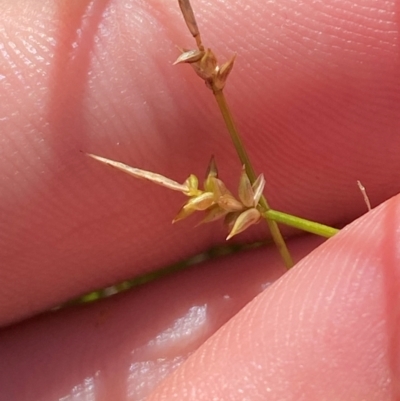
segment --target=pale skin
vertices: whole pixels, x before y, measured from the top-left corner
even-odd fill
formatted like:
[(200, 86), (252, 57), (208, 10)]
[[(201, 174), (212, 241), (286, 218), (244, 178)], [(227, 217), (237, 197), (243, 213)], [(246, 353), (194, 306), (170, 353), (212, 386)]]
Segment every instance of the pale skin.
[[(283, 278), (284, 269), (275, 248), (265, 248), (202, 264), (189, 271), (96, 304), (35, 317), (39, 313), (83, 293), (165, 266), (224, 242), (226, 233), (219, 223), (194, 228), (197, 219), (170, 224), (184, 199), (175, 193), (119, 173), (84, 156), (83, 150), (162, 174), (181, 182), (191, 173), (202, 175), (211, 154), (215, 154), (223, 178), (235, 188), (241, 170), (211, 94), (188, 66), (171, 66), (179, 53), (175, 46), (194, 46), (175, 1), (39, 1), (2, 1), (0, 31), (0, 174), (0, 390), (5, 400), (81, 400), (93, 393), (96, 400), (270, 400), (341, 400), (396, 401), (400, 399), (400, 252), (400, 199), (395, 196), (400, 190), (400, 91), (399, 8), (395, 1), (313, 2), (280, 1), (275, 3), (251, 1), (193, 2), (205, 43), (223, 60), (238, 52), (237, 62), (225, 91), (256, 169), (267, 176), (266, 195), (274, 208), (335, 226), (346, 225), (367, 211), (356, 181), (362, 181), (374, 206), (385, 203), (306, 256), (322, 242), (316, 237), (294, 237), (288, 243), (296, 261), (307, 256)], [(240, 243), (267, 237), (264, 222), (234, 239)]]

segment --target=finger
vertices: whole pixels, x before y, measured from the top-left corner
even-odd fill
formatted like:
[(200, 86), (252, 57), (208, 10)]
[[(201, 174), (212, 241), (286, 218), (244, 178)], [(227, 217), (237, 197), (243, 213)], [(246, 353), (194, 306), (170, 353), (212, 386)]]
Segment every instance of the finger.
[(153, 401), (162, 399), (197, 400), (223, 399), (230, 400), (300, 400), (342, 399), (349, 400), (399, 400), (400, 355), (399, 351), (400, 337), (400, 276), (398, 251), (400, 215), (400, 198), (396, 197), (357, 221), (305, 258), (291, 271), (249, 304), (188, 359), (174, 374), (165, 381), (149, 399)]
[[(143, 286), (139, 289), (79, 308), (72, 308), (47, 314), (7, 329), (0, 332), (0, 386), (3, 398), (24, 401), (51, 401), (61, 399), (85, 398), (120, 400), (143, 400), (159, 382), (178, 366), (211, 335), (249, 301), (283, 274), (284, 270), (276, 253), (264, 248), (210, 262), (168, 278)], [(297, 258), (302, 257), (319, 243), (309, 238), (298, 241), (293, 247)]]
[[(214, 225), (201, 227), (194, 234), (191, 222), (171, 227), (170, 222), (182, 201), (180, 196), (121, 175), (85, 158), (78, 150), (88, 151), (161, 173), (182, 182), (190, 172), (202, 175), (210, 155), (215, 154), (228, 183), (234, 183), (240, 171), (216, 108), (208, 92), (187, 66), (172, 67), (177, 44), (192, 43), (177, 9), (172, 3), (144, 2), (127, 9), (124, 2), (43, 2), (23, 7), (24, 1), (5, 5), (3, 39), (6, 46), (2, 55), (1, 127), (2, 143), (0, 203), (2, 236), (0, 242), (1, 282), (5, 284), (0, 299), (0, 321), (4, 323), (28, 315), (94, 288), (98, 288), (181, 259), (223, 241), (224, 231)], [(399, 76), (394, 46), (397, 27), (390, 3), (385, 3), (376, 19), (343, 11), (348, 6), (339, 3), (336, 8), (322, 2), (317, 9), (310, 3), (299, 17), (296, 7), (285, 2), (262, 7), (254, 2), (245, 14), (242, 3), (213, 6), (200, 2), (195, 7), (204, 38), (223, 57), (239, 49), (241, 54), (226, 90), (239, 126), (243, 130), (247, 145), (258, 169), (266, 172), (268, 184), (267, 192), (273, 207), (333, 224), (345, 222), (360, 213), (364, 205), (355, 183), (358, 178), (364, 183), (374, 205), (398, 189), (398, 169), (397, 144)], [(232, 42), (232, 20), (237, 22), (240, 34)], [(241, 237), (247, 240), (263, 235), (262, 226), (249, 237)], [(332, 31), (330, 15), (342, 29)], [(303, 47), (295, 39), (304, 38)]]

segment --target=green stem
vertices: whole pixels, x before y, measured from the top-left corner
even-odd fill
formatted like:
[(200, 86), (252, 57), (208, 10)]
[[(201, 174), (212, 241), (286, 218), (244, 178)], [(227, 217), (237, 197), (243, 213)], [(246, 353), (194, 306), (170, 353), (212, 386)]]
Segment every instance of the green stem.
[(256, 179), (256, 175), (251, 163), (251, 162), (235, 124), (231, 113), (222, 90), (214, 91), (213, 92), (219, 107), (230, 135), (233, 142), (241, 163), (245, 166), (246, 172), (251, 182), (254, 182)]
[[(250, 160), (235, 124), (231, 113), (222, 90), (213, 90), (214, 95), (224, 119), (226, 125), (240, 160), (245, 167), (246, 172), (252, 184), (256, 179), (256, 175)], [(273, 239), (284, 262), (286, 267), (289, 268), (293, 266), (293, 261), (279, 228), (277, 222), (271, 219), (266, 214), (264, 217), (267, 222)], [(263, 195), (260, 200), (260, 206), (266, 211), (271, 210), (265, 197)]]
[(284, 224), (308, 232), (324, 237), (329, 238), (333, 236), (339, 232), (339, 230), (328, 226), (298, 217), (282, 212), (270, 209), (263, 213), (264, 216), (276, 222)]

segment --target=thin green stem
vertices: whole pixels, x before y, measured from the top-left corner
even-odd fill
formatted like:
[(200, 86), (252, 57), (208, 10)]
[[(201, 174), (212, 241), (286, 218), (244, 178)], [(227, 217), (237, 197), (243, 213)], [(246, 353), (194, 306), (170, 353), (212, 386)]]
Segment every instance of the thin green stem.
[(264, 216), (276, 222), (284, 224), (311, 233), (324, 237), (329, 238), (333, 236), (339, 232), (338, 229), (298, 217), (282, 212), (270, 209), (263, 213)]
[[(231, 113), (222, 90), (213, 90), (213, 92), (221, 112), (237, 153), (241, 162), (245, 166), (246, 172), (252, 184), (256, 180), (256, 176), (255, 172), (235, 124)], [(267, 222), (273, 239), (284, 262), (286, 267), (289, 268), (293, 266), (293, 261), (279, 228), (277, 222), (271, 219), (266, 214), (264, 217)], [(265, 197), (261, 196), (260, 203), (261, 207), (266, 211), (271, 210)]]
[(230, 135), (233, 142), (241, 163), (245, 166), (246, 172), (251, 182), (254, 182), (256, 178), (256, 175), (251, 163), (251, 162), (235, 124), (231, 113), (222, 90), (213, 91), (213, 92), (219, 107)]

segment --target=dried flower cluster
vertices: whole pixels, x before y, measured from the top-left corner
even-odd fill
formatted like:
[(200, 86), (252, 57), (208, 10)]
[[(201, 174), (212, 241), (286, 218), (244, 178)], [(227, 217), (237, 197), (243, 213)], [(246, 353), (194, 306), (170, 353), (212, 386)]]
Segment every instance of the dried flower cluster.
[[(89, 156), (101, 162), (116, 168), (137, 178), (144, 179), (173, 190), (180, 192), (189, 198), (179, 211), (173, 222), (183, 219), (198, 211), (204, 211), (206, 215), (202, 223), (210, 222), (223, 218), (230, 231), (227, 239), (231, 238), (259, 221), (263, 216), (269, 227), (272, 238), (287, 268), (293, 267), (293, 261), (277, 223), (281, 223), (328, 238), (336, 234), (339, 230), (324, 225), (271, 209), (266, 199), (262, 194), (265, 184), (263, 174), (257, 177), (235, 123), (224, 94), (223, 89), (234, 64), (235, 55), (227, 62), (220, 66), (214, 53), (203, 45), (193, 10), (189, 0), (178, 0), (185, 21), (189, 30), (196, 42), (197, 49), (181, 49), (181, 54), (174, 64), (187, 63), (191, 65), (199, 77), (204, 80), (208, 88), (212, 90), (243, 168), (241, 174), (237, 198), (232, 195), (218, 175), (215, 160), (211, 160), (202, 189), (199, 186), (199, 180), (195, 175), (191, 175), (181, 184), (162, 175), (131, 167), (122, 163), (91, 154)], [(369, 209), (370, 205), (364, 188), (358, 183)]]
[(198, 76), (200, 76), (205, 82), (207, 86), (214, 91), (219, 91), (223, 89), (227, 79), (233, 67), (236, 56), (235, 55), (228, 61), (221, 66), (219, 66), (215, 54), (209, 49), (205, 49), (202, 43), (199, 29), (191, 6), (189, 0), (179, 0), (179, 4), (186, 23), (189, 30), (195, 39), (197, 44), (198, 49), (180, 49), (182, 53), (175, 62), (174, 64), (185, 63), (191, 64)]
[(199, 180), (195, 175), (191, 175), (181, 184), (162, 175), (131, 167), (122, 163), (91, 154), (87, 154), (92, 158), (116, 168), (137, 178), (144, 179), (173, 190), (178, 191), (189, 197), (189, 199), (182, 207), (173, 221), (174, 222), (184, 219), (197, 211), (205, 211), (206, 215), (201, 223), (211, 222), (224, 217), (224, 222), (229, 228), (230, 232), (227, 239), (229, 239), (260, 221), (261, 215), (258, 204), (264, 188), (265, 180), (262, 173), (252, 185), (243, 167), (239, 183), (238, 198), (240, 199), (235, 198), (222, 181), (218, 177), (217, 168), (213, 157), (211, 160), (204, 183), (203, 189), (199, 189)]
[(211, 49), (202, 50), (196, 49), (180, 49), (182, 53), (175, 62), (174, 64), (185, 63), (189, 63), (194, 69), (198, 76), (200, 76), (205, 82), (207, 86), (214, 91), (221, 90), (224, 88), (227, 79), (233, 67), (236, 56), (235, 55), (228, 61), (221, 66), (218, 65), (217, 59)]

